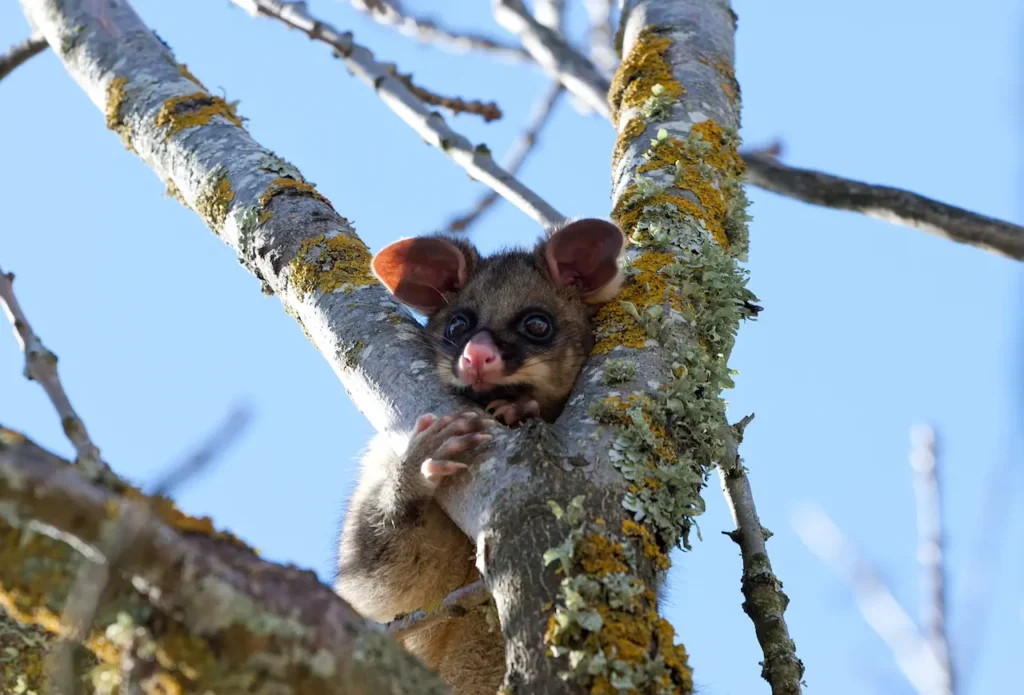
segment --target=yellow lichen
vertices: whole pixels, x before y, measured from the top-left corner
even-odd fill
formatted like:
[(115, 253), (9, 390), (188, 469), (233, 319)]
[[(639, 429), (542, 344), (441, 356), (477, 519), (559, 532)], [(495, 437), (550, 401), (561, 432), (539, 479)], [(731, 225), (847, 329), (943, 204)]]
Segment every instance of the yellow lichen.
[[(228, 531), (216, 530), (210, 517), (192, 517), (181, 511), (171, 499), (161, 496), (147, 496), (139, 490), (133, 487), (127, 487), (122, 495), (127, 499), (147, 502), (155, 516), (165, 523), (174, 528), (185, 533), (193, 533), (205, 535), (230, 542), (243, 548), (251, 549), (248, 545)], [(108, 505), (108, 513), (116, 512), (117, 508)]]
[(613, 151), (612, 160), (613, 170), (621, 158), (625, 153), (632, 141), (641, 136), (646, 131), (646, 124), (643, 118), (636, 116), (629, 119), (619, 134)]
[(326, 294), (343, 287), (347, 290), (371, 285), (376, 282), (370, 271), (371, 254), (363, 242), (356, 237), (340, 233), (330, 239), (322, 235), (304, 240), (290, 265), (290, 281), (301, 299), (314, 290)]
[(204, 188), (200, 193), (196, 202), (196, 210), (211, 229), (218, 232), (222, 229), (235, 194), (226, 175), (220, 175), (214, 184)]
[(127, 82), (127, 77), (115, 77), (108, 83), (106, 91), (106, 107), (105, 112), (106, 120), (106, 124), (109, 129), (114, 130), (122, 125), (122, 119), (120, 114), (120, 110), (125, 97), (125, 89)]
[(165, 137), (169, 138), (182, 130), (207, 124), (216, 116), (221, 116), (237, 126), (242, 128), (242, 123), (233, 106), (220, 97), (213, 96), (204, 91), (171, 98), (165, 101), (157, 115), (155, 121), (158, 126), (167, 127)]
[(674, 78), (671, 67), (664, 55), (673, 43), (671, 38), (660, 36), (650, 29), (645, 29), (641, 33), (616, 72), (609, 93), (609, 101), (616, 122), (621, 109), (641, 106), (652, 94), (652, 88), (659, 84), (663, 90), (662, 94), (665, 99), (675, 99), (685, 93), (683, 86)]
[(661, 570), (668, 570), (671, 564), (667, 555), (662, 552), (650, 531), (644, 526), (635, 522), (631, 519), (625, 519), (622, 524), (622, 531), (628, 537), (636, 537), (640, 542), (643, 554), (648, 558), (652, 560), (657, 568)]
[(630, 302), (641, 312), (649, 306), (662, 303), (665, 299), (666, 282), (658, 271), (676, 260), (671, 254), (663, 252), (647, 252), (633, 262), (633, 268), (639, 272), (625, 283), (616, 300), (603, 305), (595, 317), (595, 335), (597, 339), (591, 354), (606, 354), (616, 347), (643, 348), (647, 338), (645, 329), (623, 308), (621, 302)]
[(191, 73), (186, 64), (178, 64), (178, 70), (182, 76), (191, 81), (202, 89), (208, 91), (203, 83)]
[(278, 177), (271, 182), (258, 200), (258, 204), (260, 208), (266, 208), (272, 198), (284, 192), (291, 192), (309, 195), (329, 206), (333, 207), (329, 200), (317, 191), (313, 185), (290, 177)]
[(626, 560), (625, 551), (622, 545), (611, 541), (607, 536), (600, 534), (591, 534), (582, 539), (576, 549), (579, 561), (585, 572), (592, 576), (603, 577), (613, 573), (624, 573), (629, 571), (629, 566)]
[(164, 196), (168, 197), (172, 197), (179, 201), (182, 205), (188, 208), (190, 207), (180, 190), (170, 178), (165, 181), (166, 189)]

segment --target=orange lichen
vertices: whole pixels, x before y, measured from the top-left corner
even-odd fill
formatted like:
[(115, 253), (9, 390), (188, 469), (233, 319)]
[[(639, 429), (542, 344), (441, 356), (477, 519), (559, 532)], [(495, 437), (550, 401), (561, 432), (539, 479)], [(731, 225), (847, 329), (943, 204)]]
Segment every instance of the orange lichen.
[[(174, 528), (185, 533), (196, 533), (227, 541), (244, 548), (250, 548), (247, 544), (229, 532), (215, 529), (211, 518), (207, 516), (199, 517), (192, 517), (181, 511), (171, 499), (163, 496), (149, 496), (134, 487), (127, 487), (123, 493), (124, 498), (131, 500), (144, 501), (149, 504), (155, 516), (165, 523)], [(108, 504), (108, 514), (112, 515), (117, 512), (118, 507)]]
[(115, 77), (108, 83), (106, 91), (106, 103), (105, 114), (107, 127), (112, 130), (116, 130), (123, 123), (120, 111), (122, 105), (125, 97), (125, 90), (127, 83), (127, 77)]
[(643, 554), (648, 558), (652, 560), (657, 568), (661, 570), (668, 570), (671, 564), (667, 555), (662, 552), (650, 531), (644, 526), (635, 522), (631, 519), (625, 519), (622, 524), (622, 531), (628, 537), (632, 537), (637, 538), (640, 542)]
[(635, 116), (625, 124), (618, 135), (612, 156), (612, 167), (614, 169), (621, 158), (634, 140), (642, 135), (646, 129), (646, 124), (643, 118)]
[(278, 177), (271, 182), (258, 200), (259, 207), (266, 208), (271, 199), (276, 196), (283, 193), (295, 193), (308, 195), (333, 208), (329, 200), (317, 191), (314, 185), (289, 177)]
[(643, 348), (646, 342), (646, 331), (622, 306), (621, 302), (630, 302), (641, 312), (649, 306), (662, 303), (665, 299), (666, 282), (658, 271), (676, 260), (673, 255), (663, 252), (647, 252), (633, 262), (633, 268), (639, 272), (626, 282), (616, 300), (602, 306), (595, 318), (595, 335), (597, 339), (591, 354), (606, 354), (616, 347)]
[(168, 127), (164, 137), (169, 138), (182, 130), (207, 124), (216, 116), (220, 116), (239, 127), (243, 126), (234, 106), (220, 97), (213, 96), (203, 90), (186, 95), (170, 98), (164, 102), (155, 119), (156, 125)]
[(325, 295), (345, 286), (347, 292), (354, 288), (373, 285), (376, 281), (370, 270), (371, 255), (364, 243), (355, 236), (340, 233), (329, 239), (322, 235), (304, 240), (290, 266), (291, 272), (290, 281), (301, 299), (315, 289)]
[(624, 547), (620, 544), (612, 542), (607, 536), (599, 534), (591, 534), (582, 539), (576, 549), (579, 561), (585, 572), (592, 576), (603, 577), (613, 573), (624, 573), (629, 571), (629, 566), (626, 560)]
[(651, 29), (644, 29), (615, 73), (609, 93), (609, 100), (616, 122), (621, 108), (640, 107), (652, 94), (652, 88), (659, 84), (663, 90), (662, 96), (667, 99), (674, 99), (685, 93), (685, 89), (673, 76), (671, 66), (665, 58), (666, 53), (673, 43), (671, 38), (659, 36)]
[(187, 67), (187, 65), (182, 63), (183, 64), (178, 64), (178, 70), (182, 76), (191, 81), (202, 89), (208, 91), (203, 83), (191, 73)]
[(196, 212), (201, 215), (209, 227), (218, 232), (222, 229), (235, 194), (226, 175), (222, 175), (217, 179), (216, 183), (203, 189), (198, 196), (196, 203)]

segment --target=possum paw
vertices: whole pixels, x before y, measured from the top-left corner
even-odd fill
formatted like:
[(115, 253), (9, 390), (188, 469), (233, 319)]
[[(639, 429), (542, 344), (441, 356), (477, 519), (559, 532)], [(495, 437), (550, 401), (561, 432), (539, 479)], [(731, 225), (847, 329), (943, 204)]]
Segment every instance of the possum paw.
[(510, 427), (514, 427), (524, 420), (540, 416), (540, 407), (537, 401), (527, 396), (521, 396), (514, 400), (499, 399), (488, 404), (486, 410), (493, 415), (495, 419)]
[(468, 412), (439, 417), (429, 414), (421, 416), (417, 421), (407, 450), (406, 459), (419, 467), (419, 473), (432, 489), (444, 479), (468, 467), (467, 463), (457, 460), (461, 455), (473, 452), (493, 437), (484, 430), (495, 425), (495, 421), (491, 418), (476, 412)]

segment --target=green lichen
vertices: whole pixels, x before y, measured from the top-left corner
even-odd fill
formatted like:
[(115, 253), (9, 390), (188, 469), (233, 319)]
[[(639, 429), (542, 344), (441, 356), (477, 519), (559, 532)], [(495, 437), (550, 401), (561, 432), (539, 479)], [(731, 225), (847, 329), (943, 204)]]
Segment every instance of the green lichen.
[(365, 345), (362, 340), (353, 342), (343, 342), (340, 348), (342, 358), (342, 362), (347, 368), (352, 369), (357, 365), (358, 357)]
[(165, 138), (169, 138), (182, 130), (208, 124), (214, 117), (219, 116), (242, 128), (242, 121), (237, 113), (235, 104), (226, 102), (223, 98), (211, 95), (206, 90), (167, 99), (163, 104), (155, 119), (156, 125), (166, 128)]
[(389, 686), (388, 695), (412, 695), (413, 693), (425, 695), (444, 695), (450, 691), (436, 674), (425, 669), (421, 662), (404, 649), (386, 633), (373, 630), (366, 630), (357, 637), (352, 656), (355, 663), (366, 667), (368, 678), (375, 674), (385, 674)]
[(195, 207), (196, 211), (213, 231), (219, 233), (223, 227), (232, 202), (235, 197), (235, 193), (231, 186), (226, 170), (221, 168), (217, 170), (211, 178), (211, 182), (201, 190), (197, 198)]
[(602, 366), (602, 382), (606, 385), (614, 385), (628, 382), (635, 378), (636, 372), (636, 367), (635, 363), (625, 359), (607, 359)]
[[(565, 540), (544, 554), (545, 565), (557, 563), (556, 571), (561, 577), (558, 601), (552, 606), (544, 639), (551, 657), (565, 657), (569, 668), (560, 675), (578, 682), (593, 695), (611, 695), (624, 692), (648, 695), (682, 695), (692, 693), (692, 674), (684, 648), (674, 643), (674, 632), (670, 624), (657, 615), (655, 594), (638, 575), (634, 549), (625, 537), (632, 535), (644, 540), (643, 528), (627, 520), (623, 525), (623, 537), (609, 530), (602, 519), (587, 522), (583, 510), (584, 497), (576, 497), (564, 508), (549, 500), (553, 513), (569, 527)], [(667, 565), (667, 559), (660, 555), (656, 567)], [(646, 555), (650, 545), (658, 552), (653, 543), (641, 544)]]
[(303, 241), (295, 257), (289, 265), (291, 282), (301, 300), (315, 290), (325, 294), (339, 290), (350, 292), (356, 288), (372, 285), (376, 282), (370, 270), (371, 254), (361, 240), (354, 236), (338, 233), (329, 238), (322, 234)]

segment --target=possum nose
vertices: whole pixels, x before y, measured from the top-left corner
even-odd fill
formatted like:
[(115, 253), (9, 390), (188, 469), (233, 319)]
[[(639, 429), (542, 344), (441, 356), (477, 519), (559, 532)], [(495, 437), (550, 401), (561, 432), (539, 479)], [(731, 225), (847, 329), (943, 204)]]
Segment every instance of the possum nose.
[(481, 332), (472, 338), (466, 345), (460, 359), (460, 364), (463, 375), (472, 381), (480, 380), (492, 374), (500, 373), (502, 365), (500, 353), (489, 333)]

